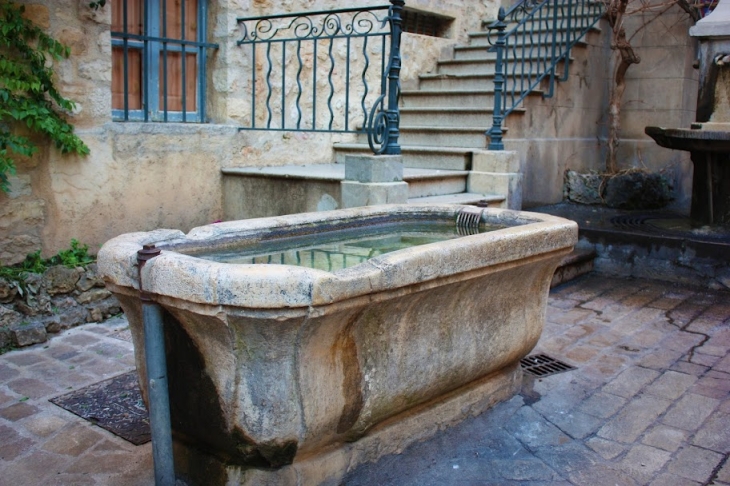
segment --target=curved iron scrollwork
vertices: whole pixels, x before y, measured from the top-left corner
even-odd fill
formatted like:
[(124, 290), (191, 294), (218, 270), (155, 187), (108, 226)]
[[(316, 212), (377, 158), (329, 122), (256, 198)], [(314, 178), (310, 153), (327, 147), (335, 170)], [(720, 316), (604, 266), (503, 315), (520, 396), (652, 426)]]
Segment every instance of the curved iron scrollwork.
[(372, 107), (368, 119), (367, 130), (368, 143), (372, 151), (376, 154), (383, 154), (387, 147), (389, 128), (389, 121), (387, 116), (387, 112), (384, 108), (384, 103), (386, 99), (386, 94), (381, 94)]
[[(237, 20), (242, 30), (242, 36), (237, 45), (278, 40), (296, 40), (319, 39), (341, 36), (362, 36), (370, 34), (384, 28), (388, 21), (389, 16), (378, 16), (377, 11), (388, 7), (379, 7), (372, 9), (346, 9), (299, 14), (264, 17), (242, 18)], [(255, 23), (250, 27), (250, 21)]]
[[(237, 45), (245, 45), (248, 56), (247, 68), (250, 72), (250, 125), (240, 127), (241, 130), (265, 130), (365, 134), (371, 149), (377, 154), (400, 155), (398, 98), (400, 91), (399, 79), (401, 66), (400, 45), (404, 0), (390, 0), (390, 5), (236, 19), (243, 33)], [(379, 80), (380, 96), (373, 89)]]

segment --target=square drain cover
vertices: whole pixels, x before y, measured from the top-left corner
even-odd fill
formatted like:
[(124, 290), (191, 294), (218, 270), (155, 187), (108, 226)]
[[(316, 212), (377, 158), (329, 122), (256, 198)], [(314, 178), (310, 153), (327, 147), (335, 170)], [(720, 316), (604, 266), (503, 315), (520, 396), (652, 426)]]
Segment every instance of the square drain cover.
[(137, 377), (136, 370), (118, 376), (52, 399), (51, 402), (91, 422), (136, 445), (144, 444), (150, 440), (150, 431), (147, 411), (142, 399)]
[(538, 355), (527, 356), (520, 361), (522, 370), (524, 372), (537, 377), (544, 377), (575, 369), (575, 367), (562, 362), (543, 354), (536, 354)]

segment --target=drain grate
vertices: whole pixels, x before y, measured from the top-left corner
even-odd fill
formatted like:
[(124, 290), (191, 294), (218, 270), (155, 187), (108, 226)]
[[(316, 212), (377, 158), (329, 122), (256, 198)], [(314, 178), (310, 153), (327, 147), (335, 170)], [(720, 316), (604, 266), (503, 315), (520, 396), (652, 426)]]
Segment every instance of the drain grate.
[(140, 445), (150, 440), (150, 431), (147, 411), (142, 399), (135, 370), (50, 400), (53, 403), (91, 422), (136, 445)]
[(543, 354), (539, 354), (537, 355), (527, 356), (520, 361), (523, 372), (538, 377), (544, 377), (575, 369), (575, 367), (567, 364)]

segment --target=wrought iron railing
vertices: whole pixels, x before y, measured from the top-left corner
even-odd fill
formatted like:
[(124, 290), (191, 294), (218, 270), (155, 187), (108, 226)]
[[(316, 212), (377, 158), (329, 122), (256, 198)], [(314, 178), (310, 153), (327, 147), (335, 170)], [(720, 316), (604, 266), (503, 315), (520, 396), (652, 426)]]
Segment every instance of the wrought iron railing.
[(254, 130), (345, 133), (367, 133), (370, 148), (377, 154), (400, 154), (398, 97), (399, 93), (401, 14), (405, 1), (390, 0), (391, 5), (237, 19), (243, 34), (237, 45), (247, 47), (245, 63), (249, 72), (242, 81), (249, 84), (250, 96), (249, 111), (240, 130)]
[[(571, 49), (599, 20), (603, 14), (604, 4), (599, 0), (522, 0), (506, 11), (500, 7), (497, 21), (489, 25), (491, 50), (496, 53), (496, 59), (494, 83), (495, 87), (493, 125), (488, 132), (490, 150), (504, 150), (502, 123), (505, 117), (518, 107), (522, 101), (546, 79), (549, 84), (543, 97), (552, 97), (557, 80), (567, 81), (569, 70)], [(556, 73), (560, 62), (564, 63), (562, 75), (558, 77)]]

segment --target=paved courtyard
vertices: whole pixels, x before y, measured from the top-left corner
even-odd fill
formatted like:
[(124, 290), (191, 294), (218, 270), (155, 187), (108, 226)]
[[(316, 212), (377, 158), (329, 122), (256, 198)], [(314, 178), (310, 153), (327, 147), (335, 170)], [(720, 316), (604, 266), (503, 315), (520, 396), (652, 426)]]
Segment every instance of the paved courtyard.
[[(577, 367), (571, 371), (541, 378), (526, 378), (521, 394), (491, 410), (398, 453), (349, 472), (344, 485), (486, 485), (491, 484), (670, 485), (730, 484), (730, 293), (706, 291), (650, 281), (615, 279), (591, 275), (552, 290), (545, 332), (536, 350)], [(150, 444), (135, 446), (47, 401), (51, 398), (133, 369), (132, 346), (127, 340), (123, 318), (72, 329), (42, 345), (0, 355), (0, 485), (153, 485)]]

